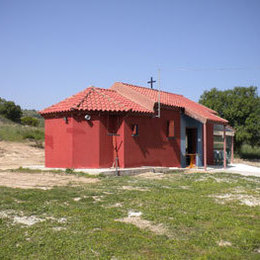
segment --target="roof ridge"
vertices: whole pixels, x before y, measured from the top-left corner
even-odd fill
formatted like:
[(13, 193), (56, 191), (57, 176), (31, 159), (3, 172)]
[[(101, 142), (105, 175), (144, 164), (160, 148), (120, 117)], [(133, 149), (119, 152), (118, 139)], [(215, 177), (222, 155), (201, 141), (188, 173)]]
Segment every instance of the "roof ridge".
[(83, 97), (78, 103), (78, 104), (75, 105), (71, 107), (71, 110), (79, 108), (80, 105), (84, 102), (85, 98), (87, 98), (91, 92), (93, 92), (95, 87), (93, 86), (90, 87), (85, 89), (85, 90), (89, 90), (87, 92)]
[[(148, 97), (132, 88), (128, 86), (130, 84), (126, 84), (125, 83), (126, 87), (122, 87), (122, 84), (125, 84), (120, 82), (116, 82), (111, 86), (112, 90), (114, 90), (121, 96), (138, 105), (148, 110), (153, 111), (153, 109), (155, 102)], [(133, 98), (129, 92), (129, 91), (134, 92), (136, 95), (137, 93), (139, 98), (140, 96), (142, 100), (141, 101), (135, 98)], [(127, 89), (128, 94), (125, 92)]]
[[(131, 102), (132, 102), (136, 105), (140, 106), (144, 109), (148, 109), (146, 107), (141, 104), (138, 103), (134, 100), (133, 100), (130, 98), (123, 95), (119, 92), (115, 90), (110, 90), (112, 91), (117, 93), (117, 94)], [(132, 110), (131, 108), (130, 110)]]
[[(120, 106), (127, 110), (129, 110), (125, 105), (120, 103), (120, 102), (115, 100), (114, 98), (110, 97), (103, 93), (100, 93), (102, 92), (96, 89), (93, 90), (100, 95), (101, 95), (111, 101), (115, 104)], [(114, 90), (113, 92), (115, 92)]]
[(109, 89), (97, 87), (91, 86), (94, 88), (95, 88), (95, 90), (104, 91), (117, 92), (115, 90), (111, 89)]
[(87, 88), (84, 90), (88, 90), (87, 92), (79, 102), (78, 104), (71, 107), (71, 109), (76, 109), (80, 107), (80, 106), (92, 92), (95, 92), (104, 97), (108, 99), (114, 103), (126, 109), (127, 109), (124, 105), (119, 102), (117, 103), (114, 99), (113, 101), (111, 97), (109, 97), (103, 93), (101, 93), (103, 89), (104, 90), (107, 91), (116, 92), (116, 91), (108, 89), (101, 88), (93, 86)]
[[(159, 91), (158, 89), (151, 89), (147, 87), (136, 85), (122, 82), (118, 82), (124, 85), (126, 85), (140, 88), (147, 89), (154, 91)], [(160, 90), (160, 92), (166, 93), (168, 94), (175, 95), (183, 97), (183, 95), (170, 92), (166, 91)]]

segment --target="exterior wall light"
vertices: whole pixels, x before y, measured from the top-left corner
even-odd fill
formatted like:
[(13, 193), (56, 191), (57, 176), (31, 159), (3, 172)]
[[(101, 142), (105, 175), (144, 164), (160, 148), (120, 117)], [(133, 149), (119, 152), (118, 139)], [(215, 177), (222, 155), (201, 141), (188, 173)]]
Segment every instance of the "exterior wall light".
[(85, 114), (85, 120), (89, 121), (90, 119), (91, 121), (91, 116), (87, 114), (86, 116)]

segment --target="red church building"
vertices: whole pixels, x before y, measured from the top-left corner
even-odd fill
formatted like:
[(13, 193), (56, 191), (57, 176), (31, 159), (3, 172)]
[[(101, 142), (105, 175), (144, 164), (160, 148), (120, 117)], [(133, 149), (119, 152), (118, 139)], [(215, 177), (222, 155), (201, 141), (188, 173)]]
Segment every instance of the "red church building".
[(116, 82), (110, 89), (91, 87), (39, 112), (45, 119), (45, 167), (66, 168), (107, 168), (116, 166), (123, 168), (145, 166), (186, 167), (194, 160), (194, 164), (205, 167), (209, 164), (213, 164), (213, 128), (214, 124), (226, 126), (228, 121), (219, 117), (216, 112), (204, 106), (185, 98), (184, 96), (148, 88)]

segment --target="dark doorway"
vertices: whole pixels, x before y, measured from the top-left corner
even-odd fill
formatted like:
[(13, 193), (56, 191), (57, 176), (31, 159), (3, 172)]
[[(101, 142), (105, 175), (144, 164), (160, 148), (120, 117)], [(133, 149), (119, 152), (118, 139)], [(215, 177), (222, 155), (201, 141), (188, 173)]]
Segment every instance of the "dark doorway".
[(197, 128), (186, 128), (186, 165), (190, 165), (190, 159), (192, 154), (196, 154), (197, 150)]

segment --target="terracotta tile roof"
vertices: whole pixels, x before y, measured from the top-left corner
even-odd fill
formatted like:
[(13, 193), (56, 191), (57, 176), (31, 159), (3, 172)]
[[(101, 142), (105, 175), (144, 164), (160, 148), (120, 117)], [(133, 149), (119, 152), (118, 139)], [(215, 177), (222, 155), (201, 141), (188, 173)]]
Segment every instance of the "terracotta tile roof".
[[(183, 108), (186, 114), (202, 122), (210, 121), (227, 125), (228, 121), (217, 116), (217, 112), (206, 107), (202, 105), (188, 99), (183, 96), (163, 91), (160, 91), (160, 100), (161, 104), (168, 106), (177, 107)], [(117, 82), (110, 88), (117, 91), (121, 94), (135, 102), (143, 105), (150, 109), (158, 102), (158, 91), (153, 89), (132, 85), (125, 83)]]
[[(155, 113), (155, 107), (158, 101), (158, 91), (153, 89), (117, 82), (109, 89), (90, 87), (64, 100), (41, 111), (40, 114), (45, 115), (45, 114), (65, 112), (76, 110), (79, 111), (100, 111), (123, 112), (129, 112), (129, 111), (141, 113)], [(222, 124), (227, 124), (228, 121), (217, 116), (215, 111), (188, 99), (183, 96), (163, 91), (160, 91), (160, 100), (161, 104), (166, 106), (183, 108), (185, 114), (202, 122), (210, 121)]]
[(119, 111), (123, 112), (130, 111), (144, 113), (154, 113), (150, 110), (137, 103), (134, 102), (126, 98), (119, 93), (115, 91), (110, 89), (106, 89), (90, 87), (64, 100), (39, 112), (43, 115), (46, 114), (55, 113), (66, 112), (74, 110), (83, 111), (104, 111), (119, 112)]

